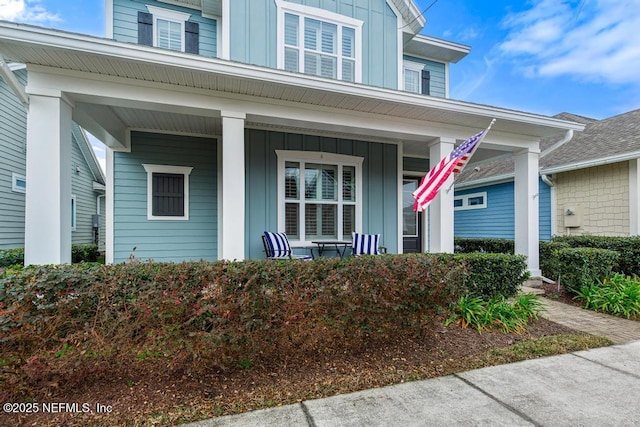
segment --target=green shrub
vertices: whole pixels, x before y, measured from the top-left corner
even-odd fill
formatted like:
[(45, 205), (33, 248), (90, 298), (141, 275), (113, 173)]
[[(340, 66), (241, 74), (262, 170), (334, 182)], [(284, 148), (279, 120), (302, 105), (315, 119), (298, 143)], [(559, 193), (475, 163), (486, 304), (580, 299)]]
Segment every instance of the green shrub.
[(583, 286), (576, 294), (576, 299), (583, 301), (585, 304), (585, 308), (601, 311), (610, 314), (631, 319), (636, 319), (640, 318), (640, 278), (626, 276), (622, 274), (616, 274), (608, 278), (588, 286)]
[(97, 245), (93, 244), (77, 244), (72, 246), (72, 263), (91, 262), (97, 262), (100, 254)]
[(619, 253), (619, 258), (614, 271), (627, 275), (640, 275), (640, 236), (624, 237), (598, 236), (555, 236), (552, 241), (565, 243), (573, 247), (586, 247), (612, 250)]
[(455, 258), (469, 266), (469, 274), (465, 282), (465, 287), (469, 295), (485, 298), (489, 298), (499, 296), (510, 297), (515, 295), (518, 291), (520, 287), (529, 277), (529, 273), (527, 269), (526, 257), (522, 255), (516, 255), (493, 253), (482, 253), (477, 252), (473, 253), (455, 255)]
[(475, 328), (480, 332), (486, 330), (499, 329), (507, 333), (512, 332), (521, 333), (525, 331), (529, 320), (537, 318), (543, 307), (537, 296), (531, 294), (521, 295), (511, 303), (501, 296), (485, 300), (479, 297), (464, 296), (451, 305), (451, 314), (445, 323), (448, 325), (455, 322), (460, 323), (463, 328), (470, 326)]
[(4, 267), (8, 267), (16, 265), (24, 265), (24, 249), (20, 248), (15, 249), (10, 249), (0, 250), (0, 268)]
[[(100, 254), (99, 253), (98, 246), (94, 244), (74, 244), (72, 247), (72, 251), (71, 255), (72, 259), (72, 263), (89, 262), (97, 262)], [(0, 250), (0, 267), (6, 267), (18, 265), (24, 265), (24, 248), (17, 248), (11, 249)]]
[(554, 279), (560, 278), (560, 283), (569, 291), (574, 293), (579, 290), (584, 286), (589, 286), (598, 280), (610, 276), (618, 258), (618, 253), (610, 250), (589, 248), (575, 248), (571, 247), (567, 248), (556, 249), (552, 251), (552, 258), (548, 263), (547, 269), (550, 269), (544, 273), (549, 275)]
[[(113, 363), (123, 363), (137, 355), (165, 354), (175, 358), (175, 365), (191, 370), (231, 369), (273, 358), (303, 360), (336, 352), (359, 351), (383, 340), (409, 334), (423, 334), (436, 314), (444, 311), (463, 293), (467, 267), (449, 255), (416, 254), (317, 260), (312, 262), (270, 261), (171, 263), (135, 263), (115, 265), (80, 264), (65, 266), (36, 266), (0, 274), (0, 341), (5, 349), (19, 348), (24, 352), (35, 349), (42, 355), (65, 354), (56, 358), (56, 371), (49, 376), (58, 376), (69, 385), (69, 375)], [(85, 374), (76, 381), (85, 381), (91, 374)]]
[(539, 241), (539, 265), (543, 276), (547, 277), (554, 280), (557, 280), (558, 276), (562, 272), (562, 268), (559, 263), (560, 261), (557, 251), (563, 249), (569, 248), (570, 244), (559, 241), (553, 241), (547, 242)]
[(480, 252), (493, 253), (514, 254), (514, 241), (509, 239), (487, 238), (454, 238), (455, 252), (458, 253), (467, 253)]

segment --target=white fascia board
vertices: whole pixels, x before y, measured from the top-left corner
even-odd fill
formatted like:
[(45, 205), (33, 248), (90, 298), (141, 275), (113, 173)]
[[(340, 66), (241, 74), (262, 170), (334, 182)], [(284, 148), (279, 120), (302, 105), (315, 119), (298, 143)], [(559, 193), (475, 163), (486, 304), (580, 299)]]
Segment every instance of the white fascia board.
[(29, 102), (29, 98), (24, 86), (21, 84), (13, 73), (12, 67), (8, 64), (0, 53), (0, 79), (4, 80), (11, 90), (21, 102), (25, 108), (28, 108)]
[(581, 169), (616, 163), (640, 158), (640, 150), (628, 153), (620, 154), (591, 160), (553, 167), (547, 168), (542, 168), (540, 172), (543, 174), (547, 175)]
[(96, 37), (0, 21), (0, 41), (5, 40), (35, 48), (58, 49), (112, 58), (124, 62), (153, 64), (167, 66), (187, 72), (193, 71), (220, 74), (224, 76), (284, 85), (379, 100), (455, 113), (476, 115), (499, 120), (508, 120), (533, 125), (550, 127), (561, 130), (571, 129), (581, 131), (586, 127), (578, 123), (530, 113), (470, 103), (448, 99), (412, 94), (390, 89), (355, 84), (308, 75), (299, 75), (281, 70), (204, 57), (139, 45), (123, 43)]

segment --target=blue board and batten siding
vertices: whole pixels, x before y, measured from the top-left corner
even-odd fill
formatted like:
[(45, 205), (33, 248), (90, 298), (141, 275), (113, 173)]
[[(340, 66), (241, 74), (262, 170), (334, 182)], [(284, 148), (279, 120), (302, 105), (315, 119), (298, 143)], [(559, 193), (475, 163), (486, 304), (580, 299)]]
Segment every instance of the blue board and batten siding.
[[(454, 233), (456, 237), (469, 238), (497, 238), (514, 239), (515, 233), (515, 217), (514, 186), (513, 181), (499, 184), (456, 191), (454, 196), (487, 191), (487, 209), (455, 210), (455, 220)], [(551, 198), (549, 186), (539, 179), (539, 240), (551, 240)]]
[(114, 15), (113, 24), (113, 37), (116, 41), (138, 44), (138, 12), (143, 12), (148, 13), (147, 5), (190, 14), (189, 22), (199, 23), (199, 54), (204, 56), (213, 57), (217, 57), (217, 20), (212, 18), (203, 17), (200, 10), (188, 8), (151, 0), (140, 1), (136, 0), (113, 0), (113, 11)]
[(444, 63), (429, 60), (405, 55), (403, 60), (407, 61), (422, 64), (424, 65), (424, 70), (429, 71), (430, 75), (430, 96), (446, 98), (446, 67)]
[[(326, 10), (363, 21), (362, 36), (362, 83), (370, 85), (394, 89), (398, 89), (398, 19), (385, 0), (292, 0), (288, 2)], [(275, 0), (232, 0), (230, 4), (231, 33), (230, 60), (273, 68), (277, 67), (277, 8)]]
[[(0, 79), (0, 203), (0, 249), (22, 247), (24, 243), (25, 194), (12, 191), (12, 179), (13, 173), (25, 176), (26, 146), (26, 110), (6, 84), (4, 80)], [(14, 72), (21, 84), (26, 85), (26, 69)]]
[(397, 186), (397, 147), (393, 145), (315, 136), (256, 130), (246, 130), (245, 136), (246, 160), (246, 217), (245, 239), (246, 257), (253, 259), (265, 259), (261, 236), (264, 230), (278, 230), (277, 159), (275, 150), (289, 150), (332, 153), (363, 157), (362, 231), (363, 233), (382, 233), (382, 245), (387, 247), (389, 252), (397, 252), (398, 191)]
[[(126, 261), (135, 246), (134, 257), (144, 259), (152, 259), (156, 261), (216, 260), (218, 254), (217, 199), (217, 141), (213, 139), (137, 132), (132, 132), (132, 149), (130, 153), (114, 153), (114, 174), (117, 178), (114, 190), (114, 263)], [(147, 174), (142, 164), (150, 164), (193, 167), (189, 180), (189, 212), (190, 216), (188, 220), (147, 220)]]

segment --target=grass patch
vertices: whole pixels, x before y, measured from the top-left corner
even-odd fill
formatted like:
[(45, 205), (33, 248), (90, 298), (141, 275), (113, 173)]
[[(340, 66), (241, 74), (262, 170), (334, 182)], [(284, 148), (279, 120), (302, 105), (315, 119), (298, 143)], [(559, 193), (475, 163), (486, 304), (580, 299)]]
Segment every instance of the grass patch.
[(538, 338), (519, 342), (509, 347), (490, 350), (487, 355), (487, 359), (492, 365), (510, 363), (534, 358), (550, 356), (612, 345), (612, 341), (604, 337), (587, 335), (559, 335)]

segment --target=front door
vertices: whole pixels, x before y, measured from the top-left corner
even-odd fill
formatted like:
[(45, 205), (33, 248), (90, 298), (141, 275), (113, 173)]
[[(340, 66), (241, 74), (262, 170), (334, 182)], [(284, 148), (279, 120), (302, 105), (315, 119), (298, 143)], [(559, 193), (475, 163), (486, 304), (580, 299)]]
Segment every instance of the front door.
[(405, 177), (403, 180), (403, 253), (417, 253), (422, 252), (422, 213), (415, 212), (413, 208), (414, 200), (412, 194), (417, 188), (419, 184), (419, 178)]

